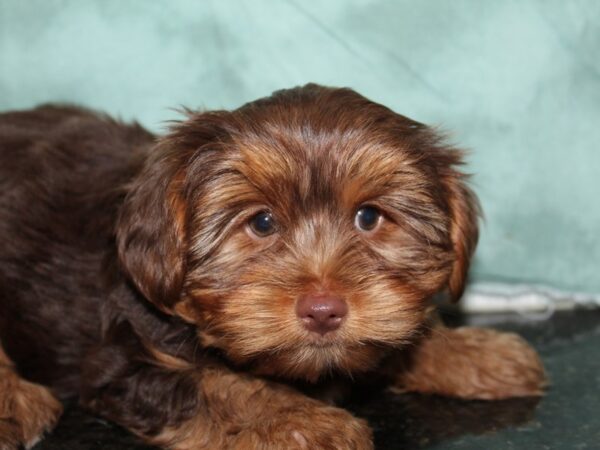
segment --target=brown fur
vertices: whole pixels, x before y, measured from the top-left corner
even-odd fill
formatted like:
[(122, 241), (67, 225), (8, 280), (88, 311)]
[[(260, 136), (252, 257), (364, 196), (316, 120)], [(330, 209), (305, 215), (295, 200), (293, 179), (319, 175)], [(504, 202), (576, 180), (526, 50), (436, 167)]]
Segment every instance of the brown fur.
[(542, 363), (535, 351), (521, 338), (515, 334), (498, 332), (493, 330), (467, 327), (452, 329), (440, 327), (434, 329), (431, 336), (415, 347), (414, 351), (410, 353), (408, 366), (396, 372), (396, 383), (392, 389), (397, 392), (410, 391), (438, 394), (469, 399), (497, 400), (512, 397), (533, 396), (542, 395), (545, 384), (545, 377)]
[(28, 382), (19, 377), (9, 359), (0, 346), (0, 450), (13, 449), (22, 444), (27, 449), (33, 446), (44, 432), (51, 430), (60, 416), (62, 409), (60, 403), (51, 393), (48, 389), (42, 386)]
[[(347, 411), (320, 403), (279, 384), (243, 375), (235, 374), (220, 370), (208, 371), (204, 373), (199, 381), (199, 389), (204, 405), (204, 413), (174, 427), (167, 427), (150, 442), (164, 447), (191, 450), (224, 448), (245, 449), (280, 448), (299, 449), (319, 448), (346, 449), (371, 447), (371, 432), (365, 421), (352, 417)], [(318, 429), (313, 432), (307, 424), (318, 423)]]
[[(159, 139), (136, 125), (128, 125), (80, 108), (51, 106), (0, 115), (0, 339), (22, 377), (6, 365), (4, 381), (20, 389), (0, 389), (0, 401), (13, 405), (17, 395), (33, 392), (44, 400), (27, 403), (36, 413), (25, 417), (13, 406), (4, 413), (13, 428), (0, 428), (0, 438), (26, 444), (42, 432), (57, 415), (48, 392), (24, 379), (50, 386), (62, 398), (78, 395), (82, 405), (136, 433), (146, 441), (173, 449), (222, 448), (372, 448), (371, 435), (365, 422), (318, 399), (330, 396), (324, 386), (340, 386), (378, 373), (397, 388), (487, 399), (540, 394), (546, 377), (533, 350), (514, 336), (476, 329), (448, 330), (430, 326), (431, 296), (446, 291), (455, 300), (461, 296), (477, 237), (478, 204), (461, 171), (462, 153), (446, 144), (434, 131), (348, 90), (309, 85), (272, 94), (233, 111), (194, 112)], [(305, 328), (294, 310), (299, 298), (324, 291), (343, 300), (349, 309), (339, 328), (322, 336)], [(247, 224), (260, 211), (270, 211), (276, 222), (276, 233), (259, 238)], [(372, 231), (360, 231), (354, 216), (364, 204), (378, 209), (384, 217)]]

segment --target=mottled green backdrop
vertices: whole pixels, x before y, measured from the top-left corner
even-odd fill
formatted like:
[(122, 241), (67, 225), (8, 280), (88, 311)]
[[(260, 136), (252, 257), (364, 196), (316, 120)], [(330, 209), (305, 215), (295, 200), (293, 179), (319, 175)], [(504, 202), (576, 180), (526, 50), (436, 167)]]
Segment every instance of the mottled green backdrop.
[(417, 120), (438, 125), (450, 131), (452, 140), (472, 150), (469, 169), (487, 216), (474, 269), (475, 278), (540, 282), (568, 289), (600, 293), (600, 9), (600, 0), (483, 1), (287, 0), (90, 1), (80, 0), (0, 0), (0, 110), (29, 107), (44, 101), (69, 101), (103, 109), (127, 119), (135, 118), (155, 130), (161, 130), (163, 120), (176, 117), (171, 107), (231, 108), (277, 89), (309, 82), (348, 86)]

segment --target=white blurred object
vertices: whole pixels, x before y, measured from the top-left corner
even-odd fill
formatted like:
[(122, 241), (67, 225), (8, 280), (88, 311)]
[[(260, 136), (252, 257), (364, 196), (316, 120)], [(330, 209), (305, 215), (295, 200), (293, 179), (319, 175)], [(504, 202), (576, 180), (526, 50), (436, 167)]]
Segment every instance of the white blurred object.
[(542, 318), (551, 316), (555, 310), (572, 309), (578, 307), (600, 307), (600, 295), (593, 294), (563, 291), (546, 286), (531, 284), (517, 284), (486, 282), (477, 282), (468, 286), (460, 303), (460, 309), (467, 313), (494, 313), (515, 312), (529, 315), (534, 314)]

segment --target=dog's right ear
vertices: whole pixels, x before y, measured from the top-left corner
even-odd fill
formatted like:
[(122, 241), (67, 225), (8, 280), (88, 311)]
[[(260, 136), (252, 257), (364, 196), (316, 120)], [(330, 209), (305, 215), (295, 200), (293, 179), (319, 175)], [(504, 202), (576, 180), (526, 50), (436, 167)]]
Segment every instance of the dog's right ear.
[(222, 138), (217, 124), (222, 118), (222, 114), (217, 112), (198, 114), (189, 113), (189, 120), (174, 127), (169, 135), (161, 139), (151, 151), (142, 169), (131, 185), (120, 211), (116, 228), (116, 237), (119, 260), (122, 268), (139, 292), (164, 312), (172, 313), (174, 305), (181, 299), (186, 270), (187, 240), (187, 230), (190, 217), (188, 169), (192, 160), (214, 141)]

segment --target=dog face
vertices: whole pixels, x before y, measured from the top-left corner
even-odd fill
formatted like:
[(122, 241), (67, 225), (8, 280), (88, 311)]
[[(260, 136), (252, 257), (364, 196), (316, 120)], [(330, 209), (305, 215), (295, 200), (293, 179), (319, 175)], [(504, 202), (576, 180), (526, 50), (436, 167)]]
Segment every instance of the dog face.
[(446, 147), (430, 129), (348, 90), (308, 86), (280, 92), (232, 111), (194, 114), (159, 142), (123, 205), (117, 231), (120, 259), (125, 270), (142, 294), (162, 310), (196, 324), (202, 343), (220, 348), (235, 362), (249, 365), (255, 372), (313, 380), (330, 371), (362, 371), (371, 368), (384, 354), (386, 348), (408, 342), (423, 326), (430, 296), (447, 288), (455, 299), (461, 295), (468, 263), (477, 239), (477, 202), (455, 167), (461, 163), (460, 151)]

